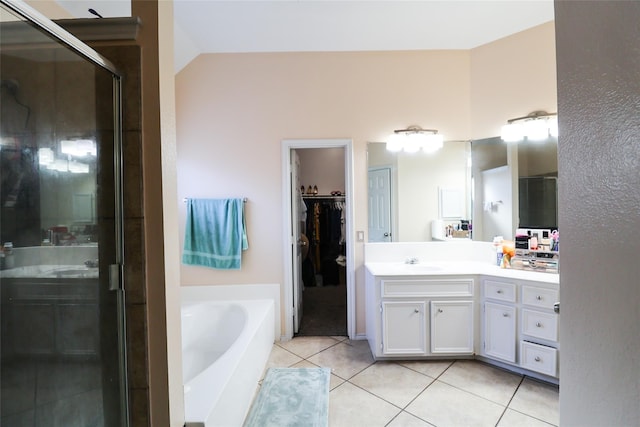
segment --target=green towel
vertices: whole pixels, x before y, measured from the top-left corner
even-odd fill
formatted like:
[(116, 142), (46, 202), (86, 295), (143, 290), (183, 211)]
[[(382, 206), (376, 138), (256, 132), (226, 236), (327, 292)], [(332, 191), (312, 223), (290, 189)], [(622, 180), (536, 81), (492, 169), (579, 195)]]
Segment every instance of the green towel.
[(248, 243), (244, 215), (244, 199), (236, 199), (187, 199), (187, 213), (184, 248), (182, 259), (183, 264), (204, 266), (219, 269), (241, 269), (241, 252), (248, 249)]

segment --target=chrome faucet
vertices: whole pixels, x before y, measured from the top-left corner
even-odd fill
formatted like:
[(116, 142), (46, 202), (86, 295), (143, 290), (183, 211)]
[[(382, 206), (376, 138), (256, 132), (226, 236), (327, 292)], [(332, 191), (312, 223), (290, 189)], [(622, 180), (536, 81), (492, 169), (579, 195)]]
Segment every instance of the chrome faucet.
[(99, 260), (95, 259), (97, 260), (88, 260), (84, 262), (84, 265), (89, 268), (95, 268), (99, 266)]

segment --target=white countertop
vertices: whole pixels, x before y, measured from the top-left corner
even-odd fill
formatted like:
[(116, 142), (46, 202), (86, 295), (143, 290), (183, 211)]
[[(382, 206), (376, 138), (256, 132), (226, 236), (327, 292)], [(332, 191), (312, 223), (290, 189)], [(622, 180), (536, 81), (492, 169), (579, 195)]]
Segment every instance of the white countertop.
[(533, 281), (559, 285), (559, 274), (553, 273), (538, 272), (515, 269), (504, 269), (494, 265), (482, 262), (472, 261), (451, 262), (437, 261), (435, 262), (422, 262), (415, 264), (409, 264), (398, 262), (371, 262), (365, 263), (365, 266), (372, 275), (377, 276), (439, 276), (462, 275), (483, 275), (504, 278)]

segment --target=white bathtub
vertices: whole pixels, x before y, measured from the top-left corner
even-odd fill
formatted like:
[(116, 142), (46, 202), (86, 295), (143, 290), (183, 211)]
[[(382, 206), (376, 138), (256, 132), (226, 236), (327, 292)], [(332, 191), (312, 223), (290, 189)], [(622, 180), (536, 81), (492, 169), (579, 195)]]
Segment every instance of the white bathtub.
[(211, 301), (182, 303), (182, 341), (183, 375), (185, 406), (185, 420), (187, 425), (222, 426), (241, 426), (248, 411), (274, 342), (274, 304), (272, 300), (246, 300), (242, 301)]

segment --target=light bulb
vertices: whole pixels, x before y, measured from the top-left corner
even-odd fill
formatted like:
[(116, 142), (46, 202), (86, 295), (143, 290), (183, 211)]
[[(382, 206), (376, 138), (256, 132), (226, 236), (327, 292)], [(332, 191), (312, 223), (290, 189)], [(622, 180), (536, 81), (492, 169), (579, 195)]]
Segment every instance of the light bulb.
[(528, 140), (535, 141), (542, 141), (548, 139), (549, 135), (549, 129), (547, 125), (547, 120), (543, 119), (535, 119), (533, 120), (529, 120), (524, 122), (524, 132)]
[(388, 137), (386, 144), (386, 149), (389, 151), (394, 152), (398, 152), (402, 150), (403, 148), (402, 140), (405, 139), (400, 134), (394, 133)]
[(552, 137), (557, 138), (558, 136), (558, 120), (557, 116), (553, 116), (548, 119), (549, 135)]
[(523, 140), (524, 136), (523, 126), (519, 123), (510, 123), (502, 126), (501, 133), (501, 139), (506, 142), (515, 142)]

